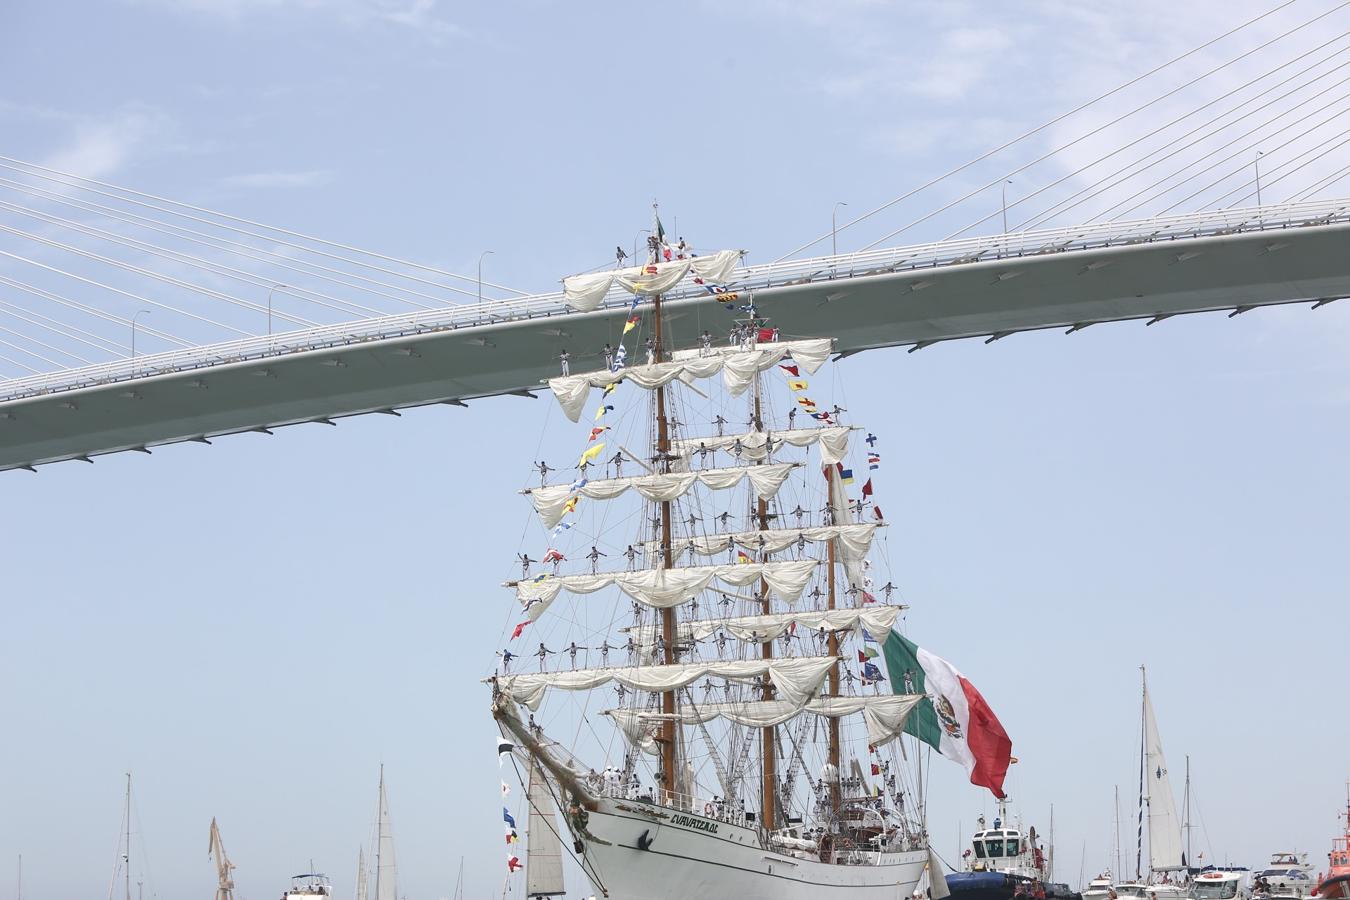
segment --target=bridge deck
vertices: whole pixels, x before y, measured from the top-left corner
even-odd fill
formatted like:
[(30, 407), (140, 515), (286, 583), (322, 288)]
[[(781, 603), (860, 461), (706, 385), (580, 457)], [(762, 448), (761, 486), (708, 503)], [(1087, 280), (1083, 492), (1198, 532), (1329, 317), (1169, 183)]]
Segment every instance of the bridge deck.
[[(1002, 235), (742, 268), (734, 282), (787, 335), (831, 335), (842, 353), (982, 336), (996, 338), (1020, 331), (1298, 302), (1350, 295), (1350, 199)], [(0, 382), (0, 470), (281, 425), (538, 389), (542, 379), (555, 374), (558, 350), (569, 348), (575, 370), (599, 366), (599, 347), (618, 341), (629, 298), (614, 294), (597, 311), (579, 314), (566, 307), (559, 293), (375, 319), (235, 341)], [(668, 295), (670, 332), (676, 345), (692, 345), (703, 328), (725, 335), (730, 317), (706, 291), (688, 289)]]

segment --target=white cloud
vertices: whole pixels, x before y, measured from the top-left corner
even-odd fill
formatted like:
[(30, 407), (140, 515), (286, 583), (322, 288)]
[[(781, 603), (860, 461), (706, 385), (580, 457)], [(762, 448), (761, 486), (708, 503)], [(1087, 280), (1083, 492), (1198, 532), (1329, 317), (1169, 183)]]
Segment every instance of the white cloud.
[(437, 12), (438, 0), (127, 0), (141, 5), (162, 7), (177, 14), (193, 14), (236, 22), (263, 15), (296, 14), (314, 14), (352, 29), (358, 29), (380, 23), (414, 30), (430, 40), (437, 41), (466, 34), (462, 27), (443, 18)]
[(96, 179), (105, 178), (122, 169), (135, 154), (153, 140), (164, 136), (170, 129), (169, 119), (160, 112), (147, 108), (135, 107), (102, 117), (77, 120), (73, 142), (43, 161), (43, 165), (56, 170)]
[(332, 172), (327, 170), (287, 171), (278, 170), (234, 175), (223, 179), (226, 185), (232, 187), (255, 188), (301, 188), (317, 186), (328, 183), (332, 177)]

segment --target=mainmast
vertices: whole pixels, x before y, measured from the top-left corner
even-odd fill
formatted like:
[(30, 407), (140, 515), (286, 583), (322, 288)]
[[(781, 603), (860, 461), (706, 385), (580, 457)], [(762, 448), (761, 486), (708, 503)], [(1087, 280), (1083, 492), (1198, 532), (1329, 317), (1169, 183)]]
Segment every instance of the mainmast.
[[(831, 808), (837, 811), (841, 802), (840, 789), (840, 722), (838, 718), (831, 718), (828, 724), (828, 764), (833, 767), (834, 778), (830, 784)], [(830, 670), (828, 678), (829, 694), (836, 697), (840, 695), (839, 652), (838, 631), (830, 630), (827, 637), (828, 654), (837, 660)], [(836, 606), (835, 539), (827, 541), (827, 610), (834, 610)]]
[[(659, 742), (661, 753), (661, 774), (667, 802), (672, 801), (676, 786), (680, 724), (676, 720), (676, 692), (672, 690), (661, 693), (663, 721)], [(666, 409), (665, 387), (658, 387), (655, 392), (655, 410), (657, 434), (655, 460), (664, 474), (670, 471), (670, 439)], [(664, 645), (664, 664), (673, 665), (677, 659), (677, 624), (675, 607), (668, 607), (661, 610), (661, 629)], [(673, 567), (671, 515), (671, 501), (660, 502), (660, 541), (662, 568), (669, 569)], [(663, 340), (662, 299), (660, 293), (653, 295), (653, 360), (662, 363), (665, 359)], [(659, 259), (662, 233), (657, 205), (653, 203), (653, 227), (649, 250), (649, 264), (656, 264)]]
[[(761, 755), (762, 767), (760, 820), (763, 828), (773, 832), (776, 823), (777, 765), (776, 742), (776, 727), (771, 725), (761, 729)], [(753, 429), (763, 431), (760, 376), (756, 373), (754, 381)], [(757, 527), (762, 531), (768, 530), (768, 503), (762, 496), (756, 503)], [(772, 611), (768, 582), (761, 579), (762, 611), (767, 617)], [(766, 672), (762, 680), (764, 700), (773, 700), (774, 690), (770, 677)], [(761, 645), (761, 658), (767, 660), (773, 658), (773, 641), (763, 641)], [(832, 730), (837, 728), (837, 720), (830, 720)]]

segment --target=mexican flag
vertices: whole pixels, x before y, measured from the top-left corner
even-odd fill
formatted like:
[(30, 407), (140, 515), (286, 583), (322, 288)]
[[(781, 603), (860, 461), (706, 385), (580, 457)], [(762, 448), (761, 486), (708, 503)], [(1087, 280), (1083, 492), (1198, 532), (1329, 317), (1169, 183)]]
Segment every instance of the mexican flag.
[(921, 648), (893, 630), (885, 639), (882, 650), (893, 692), (897, 694), (926, 694), (928, 699), (913, 709), (904, 730), (938, 750), (942, 755), (965, 765), (973, 784), (987, 787), (998, 797), (1004, 797), (1002, 786), (1011, 758), (1011, 740), (978, 690), (950, 663)]

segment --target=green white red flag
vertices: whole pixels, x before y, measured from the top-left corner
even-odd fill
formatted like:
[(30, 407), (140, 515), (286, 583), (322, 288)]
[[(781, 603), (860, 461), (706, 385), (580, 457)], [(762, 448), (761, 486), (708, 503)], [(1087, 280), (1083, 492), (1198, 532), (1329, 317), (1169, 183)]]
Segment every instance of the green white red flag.
[(1011, 758), (1011, 740), (978, 690), (951, 664), (893, 631), (884, 640), (882, 651), (893, 692), (897, 694), (925, 694), (928, 699), (914, 708), (904, 729), (946, 757), (965, 765), (972, 783), (988, 788), (998, 797), (1004, 797), (1003, 783)]

